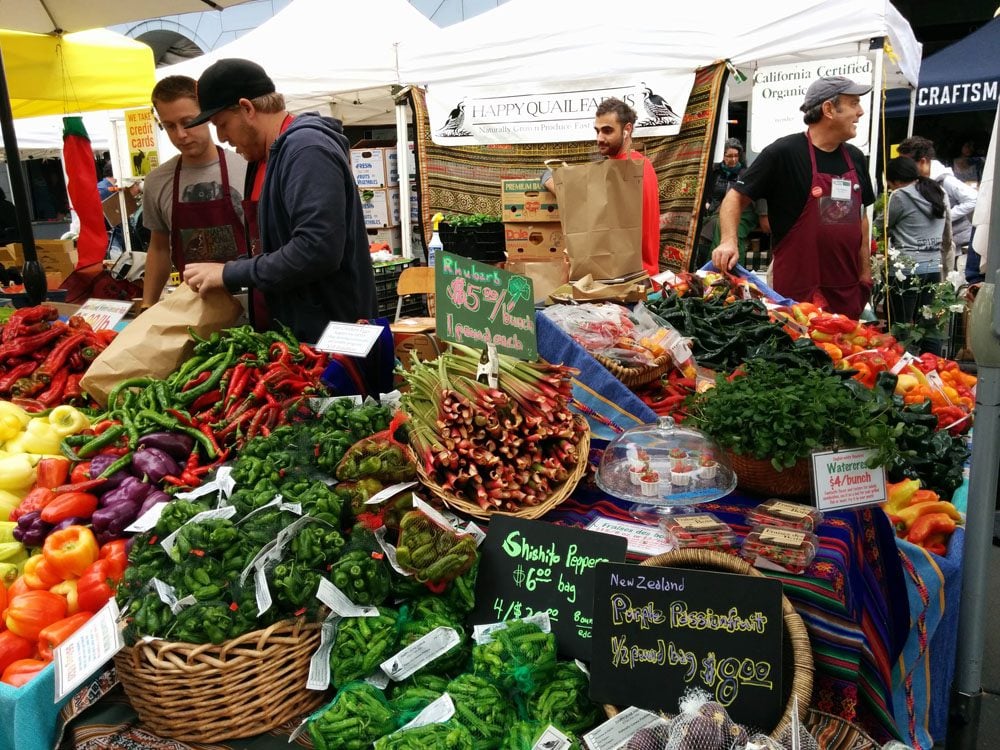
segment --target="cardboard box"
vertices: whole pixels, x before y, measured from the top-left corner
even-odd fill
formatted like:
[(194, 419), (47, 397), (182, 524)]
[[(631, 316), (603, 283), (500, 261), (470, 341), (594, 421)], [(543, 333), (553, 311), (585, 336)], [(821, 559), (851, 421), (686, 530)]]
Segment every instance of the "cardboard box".
[(537, 179), (508, 179), (501, 182), (502, 218), (503, 222), (556, 222), (560, 220), (557, 198), (554, 194), (542, 188)]
[(395, 143), (387, 141), (361, 140), (351, 148), (350, 154), (352, 171), (357, 185), (362, 188), (383, 188), (397, 186), (399, 181), (397, 150)]
[(435, 319), (431, 317), (404, 318), (389, 324), (394, 338), (395, 355), (400, 361), (405, 369), (412, 369), (412, 358), (411, 353), (415, 352), (420, 361), (430, 361), (436, 359), (442, 348), (442, 343), (435, 333)]
[(532, 224), (524, 223), (504, 223), (505, 249), (509, 259), (538, 258), (554, 258), (561, 257), (565, 248), (565, 242), (561, 223), (557, 222)]
[[(59, 274), (64, 279), (75, 270), (78, 255), (72, 240), (36, 240), (35, 244), (37, 257), (46, 273)], [(23, 250), (20, 243), (13, 243), (6, 248), (11, 252), (5, 252), (0, 263), (6, 266), (13, 265), (17, 267), (23, 266)]]
[(400, 222), (400, 197), (398, 188), (384, 189), (375, 189), (359, 188), (361, 195), (362, 205), (366, 228), (385, 228), (398, 226)]
[(368, 228), (367, 230), (369, 245), (372, 245), (384, 243), (388, 245), (390, 251), (398, 255), (402, 253), (402, 231), (400, 227), (377, 228)]

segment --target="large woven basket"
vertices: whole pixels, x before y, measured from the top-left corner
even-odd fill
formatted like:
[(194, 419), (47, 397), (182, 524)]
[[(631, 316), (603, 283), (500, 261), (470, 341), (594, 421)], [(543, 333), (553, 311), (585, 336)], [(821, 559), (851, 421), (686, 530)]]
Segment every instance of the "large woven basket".
[[(782, 649), (783, 653), (782, 686), (787, 698), (783, 714), (779, 722), (769, 735), (776, 740), (791, 722), (795, 696), (798, 696), (799, 720), (804, 720), (811, 700), (813, 684), (814, 664), (808, 634), (804, 623), (787, 598), (782, 595), (782, 609), (784, 628)], [(678, 567), (718, 571), (763, 577), (762, 573), (740, 558), (732, 555), (712, 550), (699, 549), (677, 550), (648, 558), (639, 564), (645, 566)], [(618, 708), (610, 705), (604, 705), (607, 714), (610, 718), (618, 713)]]
[(737, 485), (743, 490), (759, 494), (787, 497), (808, 497), (812, 492), (812, 474), (809, 459), (800, 459), (795, 465), (778, 472), (768, 460), (757, 459), (744, 455), (726, 451), (726, 459), (737, 475)]
[(114, 657), (119, 677), (128, 698), (144, 726), (158, 735), (182, 741), (210, 743), (256, 735), (276, 728), (319, 707), (326, 697), (325, 692), (306, 689), (310, 660), (320, 642), (320, 625), (299, 619), (280, 621), (264, 629), (245, 634), (220, 645), (179, 643), (157, 640), (125, 648)]
[[(423, 462), (417, 461), (417, 470), (420, 481), (440, 503), (452, 509), (480, 519), (487, 519), (494, 515), (503, 514), (528, 519), (537, 519), (562, 502), (571, 494), (587, 470), (590, 441), (590, 430), (583, 430), (577, 447), (578, 462), (565, 481), (556, 488), (545, 501), (537, 505), (524, 507), (517, 511), (485, 510), (476, 503), (459, 498), (436, 482), (425, 469)], [(583, 417), (577, 416), (578, 421), (584, 421)]]
[(627, 387), (632, 388), (645, 385), (655, 380), (665, 373), (671, 364), (671, 358), (667, 355), (663, 355), (657, 358), (651, 363), (647, 365), (631, 366), (625, 366), (618, 362), (599, 354), (593, 354), (594, 358)]

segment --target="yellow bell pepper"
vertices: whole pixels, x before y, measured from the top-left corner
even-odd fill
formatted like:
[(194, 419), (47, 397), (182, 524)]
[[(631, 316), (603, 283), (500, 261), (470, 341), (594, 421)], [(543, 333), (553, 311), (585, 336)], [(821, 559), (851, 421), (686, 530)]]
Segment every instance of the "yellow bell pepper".
[(54, 408), (48, 416), (48, 420), (57, 434), (63, 437), (76, 434), (89, 427), (90, 423), (88, 417), (71, 405), (61, 405)]
[(899, 482), (893, 483), (887, 483), (887, 501), (883, 506), (887, 513), (891, 515), (898, 515), (901, 510), (908, 507), (914, 494), (920, 488), (920, 484), (919, 480), (913, 479), (906, 479)]
[(66, 580), (48, 589), (50, 592), (64, 597), (67, 602), (67, 614), (71, 615), (79, 611), (78, 596), (78, 585), (77, 580)]
[(35, 470), (25, 454), (7, 456), (0, 460), (0, 489), (15, 491), (29, 487), (34, 483), (36, 475)]
[(11, 453), (17, 452), (39, 454), (50, 454), (55, 455), (59, 454), (62, 436), (58, 434), (53, 426), (45, 418), (36, 418), (31, 420), (23, 433), (7, 443), (4, 448)]
[(0, 441), (4, 441), (9, 440), (15, 437), (21, 432), (31, 419), (30, 415), (20, 407), (10, 402), (0, 401)]

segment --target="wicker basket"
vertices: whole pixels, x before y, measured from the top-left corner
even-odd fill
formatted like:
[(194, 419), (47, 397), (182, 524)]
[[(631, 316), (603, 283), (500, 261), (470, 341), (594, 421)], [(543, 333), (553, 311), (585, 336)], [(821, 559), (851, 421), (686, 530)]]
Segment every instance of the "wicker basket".
[(726, 459), (737, 475), (737, 485), (743, 490), (759, 494), (787, 497), (807, 497), (812, 493), (812, 474), (809, 459), (801, 459), (791, 467), (778, 472), (768, 460), (762, 460), (726, 451)]
[(157, 640), (125, 648), (114, 657), (119, 677), (128, 698), (146, 728), (161, 736), (183, 741), (210, 743), (256, 735), (276, 728), (319, 707), (326, 697), (326, 692), (306, 689), (310, 660), (320, 641), (320, 625), (299, 619), (277, 622), (265, 629), (245, 634), (220, 645), (179, 643)]
[(657, 358), (650, 364), (637, 366), (624, 366), (616, 361), (599, 354), (593, 354), (594, 358), (626, 386), (630, 388), (642, 386), (652, 382), (665, 373), (671, 364), (671, 358), (667, 355), (663, 355)]
[[(421, 482), (441, 503), (450, 508), (480, 519), (487, 519), (494, 515), (503, 514), (528, 519), (537, 519), (562, 502), (571, 494), (587, 470), (590, 440), (589, 430), (583, 430), (577, 447), (578, 463), (565, 481), (559, 485), (545, 501), (537, 505), (524, 507), (517, 511), (485, 510), (477, 504), (457, 497), (437, 483), (428, 473), (422, 462), (417, 461), (417, 471)], [(583, 421), (583, 417), (577, 416), (577, 421)]]
[[(791, 661), (784, 657), (783, 688), (787, 693), (786, 706), (781, 719), (770, 735), (774, 739), (778, 738), (786, 726), (790, 725), (794, 702), (792, 697), (797, 696), (800, 720), (804, 720), (812, 695), (814, 664), (807, 631), (802, 620), (786, 597), (782, 596), (782, 609), (784, 628), (783, 655), (791, 654)], [(642, 566), (679, 567), (720, 571), (745, 575), (762, 576), (764, 575), (745, 561), (735, 556), (711, 550), (689, 549), (670, 552), (648, 558), (642, 562)], [(607, 714), (610, 718), (619, 712), (616, 706), (604, 705)], [(791, 681), (786, 678), (791, 671)]]

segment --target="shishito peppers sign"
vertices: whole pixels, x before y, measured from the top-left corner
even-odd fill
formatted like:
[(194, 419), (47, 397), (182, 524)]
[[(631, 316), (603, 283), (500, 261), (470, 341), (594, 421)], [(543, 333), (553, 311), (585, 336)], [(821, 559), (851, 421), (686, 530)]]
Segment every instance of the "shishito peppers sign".
[(144, 177), (159, 164), (157, 142), (153, 114), (150, 108), (125, 110), (125, 124), (131, 176), (135, 178)]

